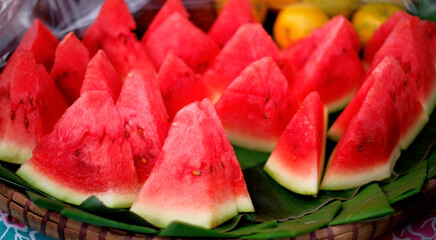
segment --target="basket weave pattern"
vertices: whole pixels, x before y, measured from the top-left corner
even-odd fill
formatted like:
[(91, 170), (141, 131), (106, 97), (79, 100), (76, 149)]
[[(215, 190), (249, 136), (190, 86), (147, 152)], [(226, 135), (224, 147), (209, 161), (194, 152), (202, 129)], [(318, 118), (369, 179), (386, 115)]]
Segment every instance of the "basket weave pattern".
[[(142, 239), (152, 240), (165, 239), (170, 239), (154, 236), (147, 236), (142, 234), (132, 233), (116, 229), (102, 227), (77, 221), (66, 217), (57, 212), (51, 211), (37, 206), (24, 194), (0, 181), (0, 209), (7, 212), (10, 216), (18, 220), (33, 229), (37, 230), (46, 235), (56, 239), (97, 239), (101, 240)], [(417, 212), (424, 208), (436, 206), (436, 177), (426, 182), (420, 194), (402, 201), (394, 205), (395, 213), (387, 218), (375, 221), (354, 223), (322, 228), (310, 233), (292, 239), (324, 239), (328, 240), (355, 239), (371, 239), (383, 235), (388, 231), (400, 225)]]

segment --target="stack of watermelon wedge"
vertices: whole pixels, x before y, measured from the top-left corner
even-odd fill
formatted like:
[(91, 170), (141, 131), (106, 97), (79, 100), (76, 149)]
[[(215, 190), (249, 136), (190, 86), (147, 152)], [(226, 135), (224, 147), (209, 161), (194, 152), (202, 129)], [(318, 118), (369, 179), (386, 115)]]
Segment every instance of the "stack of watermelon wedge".
[[(136, 24), (124, 0), (105, 0), (98, 16), (81, 40), (72, 33), (67, 34), (60, 42), (41, 21), (36, 19), (0, 74), (0, 160), (20, 165), (17, 173), (22, 179), (51, 196), (77, 206), (93, 195), (110, 208), (127, 208), (156, 227), (163, 228), (176, 221), (211, 229), (242, 213), (255, 211), (244, 177), (233, 146), (270, 154), (262, 169), (281, 186), (300, 195), (317, 195), (320, 190), (343, 190), (388, 178), (402, 150), (406, 150), (428, 121), (436, 103), (436, 25), (399, 11), (380, 27), (366, 47), (362, 50), (356, 31), (345, 17), (337, 16), (305, 38), (281, 50), (260, 23), (256, 22), (249, 0), (229, 0), (209, 31), (205, 32), (193, 23), (181, 0), (167, 0), (140, 40), (134, 33)], [(330, 156), (326, 156), (327, 137), (338, 142)], [(329, 112), (340, 116), (328, 127)]]

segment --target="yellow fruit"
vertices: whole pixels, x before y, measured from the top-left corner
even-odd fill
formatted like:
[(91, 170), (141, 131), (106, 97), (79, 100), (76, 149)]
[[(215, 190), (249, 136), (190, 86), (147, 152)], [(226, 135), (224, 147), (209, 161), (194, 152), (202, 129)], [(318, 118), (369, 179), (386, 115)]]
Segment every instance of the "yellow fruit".
[(344, 15), (345, 17), (349, 17), (355, 9), (356, 10), (360, 5), (361, 0), (305, 0), (305, 2), (308, 2), (322, 9), (327, 15), (331, 16)]
[(266, 0), (267, 2), (268, 8), (274, 10), (279, 10), (288, 5), (298, 2), (300, 0)]
[[(268, 10), (266, 1), (270, 1), (268, 0), (250, 0), (253, 6), (253, 14), (257, 21), (261, 23), (265, 20), (266, 16)], [(228, 1), (229, 0), (215, 0), (215, 7), (217, 11), (218, 15), (220, 13)]]
[(320, 27), (326, 23), (329, 19), (323, 11), (316, 7), (312, 5), (304, 3), (295, 3), (287, 6), (280, 10), (274, 23), (273, 28), (273, 35), (275, 40), (279, 47), (284, 48), (288, 46), (298, 40), (303, 38), (307, 36), (315, 29)]
[(352, 20), (352, 24), (356, 30), (359, 36), (360, 42), (364, 45), (370, 40), (376, 29), (386, 21), (391, 15), (397, 11), (402, 10), (401, 6), (391, 3), (371, 3), (361, 6), (356, 12), (353, 16)]

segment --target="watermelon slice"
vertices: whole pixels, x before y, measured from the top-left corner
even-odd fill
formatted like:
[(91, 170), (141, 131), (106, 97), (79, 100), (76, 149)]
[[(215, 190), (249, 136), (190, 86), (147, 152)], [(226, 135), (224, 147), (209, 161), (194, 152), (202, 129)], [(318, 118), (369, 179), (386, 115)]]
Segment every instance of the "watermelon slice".
[(115, 38), (121, 35), (128, 35), (136, 28), (136, 24), (133, 17), (130, 12), (126, 3), (124, 0), (105, 0), (96, 19), (92, 25), (90, 26), (82, 40), (83, 44), (88, 48), (91, 57), (94, 56), (101, 47), (104, 41), (109, 38)]
[(321, 101), (318, 93), (312, 91), (305, 99), (284, 131), (279, 140), (278, 144), (271, 154), (266, 163), (264, 169), (267, 173), (281, 185), (290, 190), (300, 194), (309, 195), (317, 195), (324, 165), (327, 122), (327, 110)]
[(145, 46), (156, 68), (160, 68), (168, 52), (173, 51), (175, 55), (179, 57), (191, 68), (196, 72), (202, 73), (207, 69), (211, 61), (218, 53), (220, 49), (211, 38), (187, 19), (178, 13), (176, 12), (169, 17), (163, 22), (150, 34), (145, 42)]
[(121, 118), (124, 128), (125, 135), (131, 146), (138, 179), (141, 186), (147, 179), (156, 162), (168, 131), (169, 127), (168, 118), (163, 101), (156, 82), (154, 72), (146, 69), (133, 69), (128, 75), (122, 89), (118, 100), (116, 106)]
[(55, 35), (37, 18), (36, 18), (30, 27), (25, 34), (18, 46), (16, 50), (25, 50), (33, 52), (35, 59), (36, 63), (40, 63), (44, 65), (49, 73), (53, 65), (54, 60), (55, 56), (55, 51), (59, 41)]
[(157, 78), (157, 80), (160, 86), (160, 90), (170, 119), (172, 119), (178, 111), (186, 105), (193, 102), (202, 100), (208, 96), (208, 88), (201, 78), (180, 59), (171, 52), (167, 56), (160, 69)]
[(406, 73), (408, 80), (416, 89), (416, 93), (418, 98), (429, 116), (436, 105), (436, 87), (435, 56), (432, 56), (436, 49), (429, 49), (429, 47), (433, 47), (434, 43), (429, 38), (425, 29), (425, 24), (416, 17), (408, 16), (399, 21), (394, 27), (374, 56), (368, 71), (372, 71), (384, 57), (390, 55), (395, 57), (400, 63)]
[(152, 32), (163, 22), (174, 13), (176, 12), (180, 14), (183, 17), (187, 19), (189, 18), (189, 14), (185, 8), (182, 1), (180, 0), (166, 0), (165, 4), (164, 4), (156, 15), (153, 19), (153, 20), (148, 27), (146, 32), (141, 40), (141, 42), (145, 44), (151, 32)]
[(248, 24), (245, 24), (239, 28), (233, 36), (227, 43), (214, 60), (210, 68), (204, 75), (205, 80), (214, 90), (216, 95), (212, 100), (214, 103), (230, 84), (241, 72), (244, 69), (253, 62), (267, 56), (271, 57), (275, 61), (277, 61), (279, 56), (280, 51), (275, 43), (262, 26), (261, 24), (255, 23)]
[(112, 38), (107, 38), (102, 44), (102, 49), (106, 54), (108, 58), (120, 76), (123, 80), (126, 78), (127, 74), (131, 69), (136, 68), (149, 68), (155, 72), (153, 64), (150, 58), (146, 52), (145, 47), (138, 41), (136, 37), (132, 32), (128, 34), (122, 35)]
[(365, 73), (363, 66), (356, 50), (356, 42), (358, 43), (357, 34), (349, 21), (342, 16), (339, 16), (332, 19), (322, 27), (321, 32), (326, 33), (321, 37), (315, 37), (319, 40), (322, 39), (315, 51), (311, 54), (303, 68), (296, 76), (294, 83), (290, 88), (294, 90), (296, 96), (301, 102), (311, 91), (317, 91), (321, 97), (322, 102), (325, 104), (329, 112), (334, 112), (344, 107), (351, 99), (361, 84)]
[(80, 96), (80, 92), (89, 60), (89, 53), (87, 49), (72, 32), (65, 36), (63, 40), (59, 44), (56, 49), (54, 65), (50, 75), (56, 85), (70, 105)]
[(167, 227), (171, 221), (179, 221), (207, 228), (212, 228), (235, 216), (240, 212), (247, 212), (254, 211), (239, 164), (217, 116), (209, 100), (205, 99), (201, 102), (195, 102), (186, 106), (176, 114), (156, 166), (147, 181), (143, 186), (136, 200), (130, 210), (139, 215), (154, 225), (160, 227)]
[(320, 188), (324, 190), (341, 190), (355, 187), (363, 185), (372, 181), (378, 181), (389, 177), (397, 159), (400, 154), (399, 142), (400, 136), (400, 122), (394, 102), (395, 93), (389, 85), (390, 83), (381, 78), (376, 78), (365, 98), (359, 110), (352, 119), (338, 143), (330, 156)]
[(223, 9), (218, 17), (215, 21), (210, 29), (208, 34), (220, 47), (224, 46), (237, 30), (241, 25), (248, 23), (254, 23), (256, 22), (255, 18), (252, 13), (253, 7), (249, 0), (229, 0)]
[(218, 114), (229, 139), (233, 144), (250, 149), (267, 152), (271, 152), (276, 145), (278, 140), (298, 107), (295, 98), (290, 94), (287, 81), (275, 63), (273, 59), (269, 57), (265, 57), (253, 63), (246, 68), (241, 73), (230, 85), (215, 105), (216, 110)]
[(115, 102), (118, 98), (123, 83), (120, 77), (103, 51), (99, 50), (95, 56), (91, 59), (89, 63), (86, 71), (85, 76), (81, 90), (81, 94), (87, 91), (95, 91), (95, 90), (108, 92), (112, 97)]
[(59, 199), (72, 204), (78, 205), (91, 196), (97, 196), (107, 207), (129, 207), (136, 197), (139, 188), (131, 151), (129, 144), (125, 139), (121, 121), (111, 97), (108, 93), (101, 91), (85, 92), (65, 113), (54, 127), (54, 131), (42, 139), (33, 152), (33, 157), (18, 169), (17, 174), (22, 178), (37, 188)]
[(383, 44), (388, 36), (389, 36), (396, 25), (400, 22), (404, 20), (408, 21), (413, 17), (404, 11), (397, 11), (384, 22), (374, 33), (372, 37), (369, 42), (365, 45), (363, 61), (368, 65), (373, 61), (375, 55), (380, 48)]
[(32, 150), (44, 135), (52, 131), (53, 126), (68, 107), (67, 103), (58, 90), (48, 74), (44, 66), (35, 63), (35, 59), (32, 52), (21, 50), (17, 50), (8, 62), (0, 78), (0, 91), (1, 95), (0, 100), (0, 159), (4, 161), (15, 163), (22, 163), (28, 160), (32, 155)]
[(379, 64), (368, 77), (353, 99), (352, 100), (333, 124), (328, 132), (329, 137), (337, 141), (342, 135), (354, 116), (359, 110), (369, 90), (370, 90), (376, 79), (381, 79), (388, 84), (395, 96), (394, 100), (400, 122), (400, 145), (402, 149), (406, 149), (428, 121), (428, 117), (417, 98), (414, 89), (398, 61), (393, 56), (386, 56)]

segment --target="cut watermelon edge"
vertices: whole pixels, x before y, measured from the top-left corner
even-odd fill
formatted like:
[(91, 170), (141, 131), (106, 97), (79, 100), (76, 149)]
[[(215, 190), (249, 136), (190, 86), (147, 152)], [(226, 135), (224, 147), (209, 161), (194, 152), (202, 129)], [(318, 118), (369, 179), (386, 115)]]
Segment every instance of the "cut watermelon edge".
[(400, 137), (400, 141), (399, 143), (401, 150), (406, 150), (422, 130), (429, 121), (429, 119), (428, 115), (424, 112), (422, 112), (422, 114), (417, 118), (415, 122), (405, 135)]
[(12, 142), (7, 142), (3, 141), (1, 142), (0, 143), (0, 159), (3, 161), (16, 164), (21, 164), (25, 162), (32, 157), (32, 154), (34, 146), (28, 147), (26, 147), (21, 144), (22, 145), (15, 144)]
[(335, 173), (327, 175), (329, 172), (329, 164), (332, 158), (335, 155), (336, 147), (333, 151), (328, 162), (322, 181), (321, 180), (320, 190), (341, 190), (348, 189), (361, 186), (374, 181), (380, 181), (390, 177), (396, 162), (400, 156), (401, 153), (399, 143), (393, 150), (386, 163), (374, 166), (373, 169), (366, 168), (366, 171), (362, 171), (358, 174), (354, 171), (349, 173), (345, 171), (340, 173)]
[(153, 206), (149, 204), (143, 204), (139, 202), (135, 202), (129, 210), (139, 215), (153, 225), (160, 228), (164, 228), (174, 221), (182, 222), (186, 222), (186, 219), (189, 219), (189, 224), (210, 229), (211, 229), (228, 220), (238, 215), (238, 211), (234, 199), (230, 199), (227, 203), (220, 204), (220, 207), (215, 206), (213, 211), (197, 209), (191, 209), (187, 208), (183, 209), (177, 208), (172, 208), (172, 206), (168, 206), (161, 208), (163, 206)]
[(47, 177), (46, 174), (41, 171), (30, 162), (28, 161), (20, 166), (16, 173), (20, 177), (27, 182), (36, 188), (58, 199), (68, 203), (76, 205), (80, 205), (84, 201), (90, 197), (93, 196), (97, 197), (104, 205), (110, 208), (129, 208), (137, 196), (137, 192), (130, 194), (128, 194), (110, 191), (102, 193), (94, 194), (90, 194), (82, 193), (68, 187), (54, 182)]
[(268, 152), (268, 153), (272, 152), (275, 147), (277, 144), (278, 138), (276, 139), (266, 140), (259, 138), (252, 137), (241, 134), (236, 131), (231, 130), (225, 127), (224, 126), (225, 132), (226, 134), (231, 143), (240, 147), (246, 148), (251, 150), (263, 152)]

